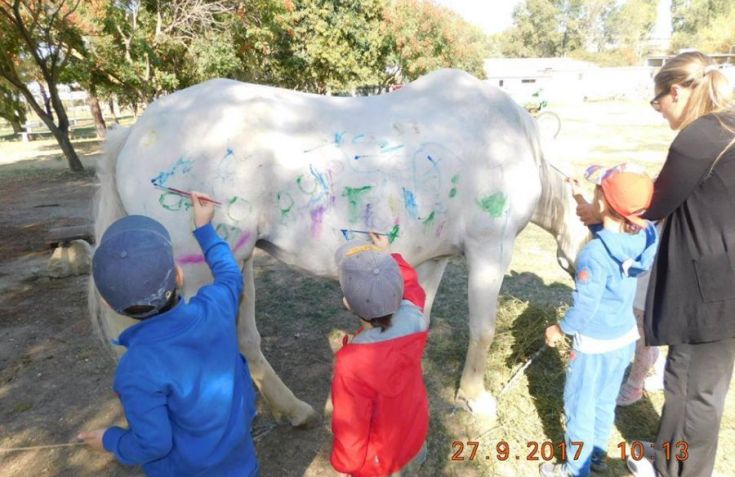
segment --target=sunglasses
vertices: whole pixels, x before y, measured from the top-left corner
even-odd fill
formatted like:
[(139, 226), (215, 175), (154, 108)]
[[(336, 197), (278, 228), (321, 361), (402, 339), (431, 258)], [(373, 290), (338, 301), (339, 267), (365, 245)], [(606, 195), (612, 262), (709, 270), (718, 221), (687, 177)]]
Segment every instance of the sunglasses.
[(660, 100), (665, 96), (669, 94), (671, 92), (669, 91), (664, 91), (655, 96), (649, 103), (654, 110), (658, 112), (662, 111), (661, 110)]

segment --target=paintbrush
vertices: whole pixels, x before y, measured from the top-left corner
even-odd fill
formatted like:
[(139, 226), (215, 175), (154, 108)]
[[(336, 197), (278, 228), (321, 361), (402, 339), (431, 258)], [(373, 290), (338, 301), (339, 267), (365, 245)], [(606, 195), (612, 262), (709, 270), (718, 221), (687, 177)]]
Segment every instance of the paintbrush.
[(584, 205), (588, 203), (582, 194), (578, 192), (574, 193), (575, 189), (574, 185), (576, 184), (576, 179), (568, 175), (558, 167), (550, 162), (547, 163), (561, 175), (563, 176), (565, 180), (569, 182), (573, 187), (573, 196), (575, 200), (578, 205)]
[(390, 236), (387, 233), (373, 232), (363, 230), (347, 229), (340, 229), (343, 235), (346, 235), (348, 231), (349, 232), (356, 233), (360, 233), (369, 235), (371, 233), (375, 233), (376, 235), (385, 236)]
[[(189, 192), (171, 187), (155, 184), (155, 187), (180, 196), (186, 197), (190, 199), (192, 198), (191, 192)], [(216, 205), (221, 206), (222, 202), (204, 197), (200, 197), (200, 200), (212, 203)]]

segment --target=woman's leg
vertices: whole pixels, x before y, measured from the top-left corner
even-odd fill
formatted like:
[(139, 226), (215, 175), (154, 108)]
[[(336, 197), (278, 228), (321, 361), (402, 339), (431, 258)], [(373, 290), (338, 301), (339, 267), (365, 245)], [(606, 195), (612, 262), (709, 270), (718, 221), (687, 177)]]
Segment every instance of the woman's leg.
[[(713, 343), (670, 345), (666, 366), (665, 383), (665, 402), (656, 443), (656, 468), (666, 477), (689, 477), (710, 476), (713, 470), (724, 403), (731, 379), (735, 357), (735, 337)], [(663, 444), (670, 445), (671, 451), (669, 456), (664, 450)]]

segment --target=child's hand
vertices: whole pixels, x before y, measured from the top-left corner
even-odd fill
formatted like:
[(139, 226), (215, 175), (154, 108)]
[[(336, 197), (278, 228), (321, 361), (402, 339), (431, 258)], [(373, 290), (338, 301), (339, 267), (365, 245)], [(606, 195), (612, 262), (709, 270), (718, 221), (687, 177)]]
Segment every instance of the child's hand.
[(88, 431), (82, 432), (78, 434), (77, 439), (83, 441), (86, 445), (95, 450), (101, 451), (105, 451), (102, 440), (105, 430), (106, 429), (96, 429), (98, 430)]
[(567, 177), (566, 182), (570, 184), (573, 196), (578, 205), (582, 205), (589, 204), (585, 198), (581, 189), (579, 180), (577, 178)]
[(370, 236), (372, 243), (376, 246), (383, 249), (388, 249), (390, 244), (387, 236), (370, 231)]
[(556, 343), (562, 339), (563, 339), (564, 334), (558, 324), (548, 326), (545, 332), (545, 341), (547, 346), (552, 347), (556, 347)]
[(210, 199), (209, 195), (197, 192), (192, 192), (191, 195), (193, 207), (193, 217), (195, 228), (199, 228), (210, 223), (214, 215), (214, 203), (208, 200), (201, 200), (201, 198)]

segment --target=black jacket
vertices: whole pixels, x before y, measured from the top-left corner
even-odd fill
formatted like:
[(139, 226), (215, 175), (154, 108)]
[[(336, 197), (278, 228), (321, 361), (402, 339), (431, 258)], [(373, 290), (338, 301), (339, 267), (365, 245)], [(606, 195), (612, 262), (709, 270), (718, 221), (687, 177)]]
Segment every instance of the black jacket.
[[(644, 217), (650, 220), (666, 219), (660, 238), (660, 249), (653, 267), (646, 300), (645, 335), (647, 345), (665, 345), (708, 342), (735, 337), (735, 147), (729, 148), (712, 170), (715, 159), (735, 136), (735, 115), (717, 117), (711, 114), (697, 119), (679, 133), (670, 147), (667, 159), (655, 183), (653, 202)], [(732, 131), (722, 126), (721, 119)]]

